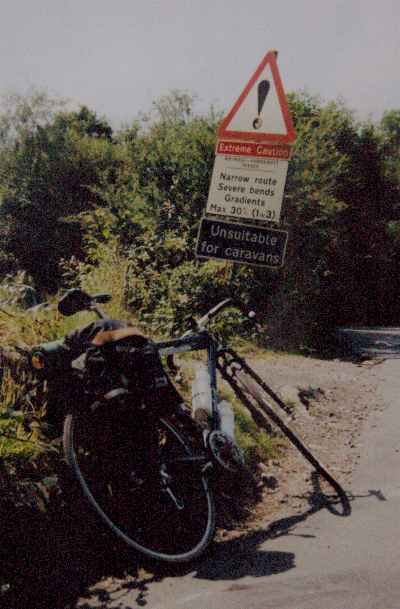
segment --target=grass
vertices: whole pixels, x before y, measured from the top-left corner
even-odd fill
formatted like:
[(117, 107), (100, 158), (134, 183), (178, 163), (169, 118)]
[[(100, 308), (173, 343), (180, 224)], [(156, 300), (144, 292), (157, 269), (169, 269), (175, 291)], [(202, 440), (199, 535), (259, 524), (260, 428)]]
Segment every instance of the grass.
[(279, 437), (270, 436), (266, 431), (259, 428), (248, 411), (236, 396), (231, 388), (225, 384), (221, 388), (219, 392), (221, 399), (226, 399), (232, 404), (235, 415), (235, 429), (236, 439), (239, 445), (243, 450), (246, 462), (252, 469), (260, 462), (266, 462), (279, 456), (281, 441)]
[[(230, 402), (234, 410), (235, 416), (235, 433), (237, 442), (243, 451), (246, 462), (252, 469), (260, 462), (266, 462), (279, 456), (282, 440), (279, 436), (273, 437), (259, 428), (246, 408), (237, 397), (227, 383), (223, 382), (219, 384), (219, 395), (221, 400), (225, 399)], [(194, 376), (195, 362), (201, 359), (205, 362), (204, 357), (196, 353), (194, 358), (189, 354), (180, 355), (178, 363), (182, 374), (182, 380), (177, 386), (178, 390), (184, 398), (186, 402), (190, 404), (191, 396), (191, 387)]]
[(29, 436), (24, 427), (25, 413), (18, 409), (23, 395), (25, 385), (23, 381), (19, 382), (15, 381), (9, 369), (5, 368), (0, 381), (0, 459), (7, 460), (29, 459), (34, 455), (35, 449), (35, 440)]
[[(29, 379), (22, 375), (18, 378), (8, 370), (3, 376), (0, 387), (0, 457), (8, 463), (33, 460), (43, 453), (43, 441), (46, 437), (46, 403), (34, 405), (25, 399)], [(6, 315), (0, 311), (0, 334), (3, 344), (9, 345), (23, 344), (30, 347), (40, 343), (58, 339), (72, 330), (94, 320), (93, 313), (80, 313), (66, 318), (57, 312), (56, 304), (58, 297), (50, 299), (50, 307), (41, 309), (33, 315), (14, 306), (6, 310), (13, 316)], [(113, 298), (104, 308), (110, 317), (137, 322), (127, 310), (124, 303), (127, 261), (111, 248), (105, 248), (100, 254), (98, 263), (90, 267), (86, 267), (80, 277), (81, 287), (90, 293), (109, 292)], [(220, 398), (227, 398), (233, 405), (236, 416), (236, 429), (238, 442), (243, 449), (249, 464), (267, 460), (277, 455), (279, 449), (276, 439), (269, 436), (265, 431), (259, 430), (250, 415), (227, 387), (223, 387)], [(204, 357), (199, 353), (179, 357), (184, 371), (184, 382), (177, 388), (190, 403), (190, 389), (193, 372), (192, 361)], [(233, 344), (240, 352), (248, 357), (271, 357), (271, 353), (261, 349), (250, 341), (239, 337), (234, 339)]]

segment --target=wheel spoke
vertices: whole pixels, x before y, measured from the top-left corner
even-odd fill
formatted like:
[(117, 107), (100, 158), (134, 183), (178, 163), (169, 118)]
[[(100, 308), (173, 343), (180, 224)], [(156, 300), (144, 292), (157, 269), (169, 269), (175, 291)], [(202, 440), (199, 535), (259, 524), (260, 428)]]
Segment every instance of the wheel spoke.
[(206, 461), (206, 454), (190, 448), (191, 440), (185, 438), (169, 421), (162, 419), (148, 420), (141, 426), (137, 420), (124, 427), (122, 416), (111, 418), (109, 412), (106, 426), (103, 418), (87, 421), (79, 427), (79, 418), (67, 434), (66, 443), (70, 461), (89, 501), (114, 532), (135, 548), (153, 557), (173, 561), (187, 560), (199, 554), (211, 540), (215, 526), (214, 506), (210, 490), (203, 477), (202, 467)]

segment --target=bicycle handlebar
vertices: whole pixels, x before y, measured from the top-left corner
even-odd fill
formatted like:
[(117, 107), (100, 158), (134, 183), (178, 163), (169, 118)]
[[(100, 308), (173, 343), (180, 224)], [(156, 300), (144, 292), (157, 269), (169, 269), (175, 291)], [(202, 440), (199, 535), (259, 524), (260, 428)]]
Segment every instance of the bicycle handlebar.
[[(224, 309), (230, 307), (234, 307), (242, 311), (250, 320), (256, 317), (256, 313), (248, 308), (244, 303), (236, 299), (231, 298), (227, 298), (216, 305), (197, 321), (193, 318), (190, 318), (190, 323), (192, 327), (184, 333), (181, 338), (188, 337), (191, 333), (196, 331), (200, 332), (205, 330), (208, 322)], [(167, 365), (171, 372), (175, 373), (179, 372), (179, 367), (176, 366), (174, 360), (174, 356), (171, 354), (167, 356)]]
[[(58, 311), (64, 315), (69, 316), (83, 310), (92, 310), (101, 318), (105, 319), (108, 317), (97, 305), (107, 303), (111, 298), (110, 294), (103, 294), (91, 295), (78, 288), (67, 291), (58, 303)], [(199, 320), (191, 319), (192, 328), (183, 335), (185, 336), (195, 329), (200, 331), (205, 329), (209, 321), (217, 315), (221, 311), (229, 306), (235, 307), (241, 311), (251, 319), (255, 317), (255, 313), (248, 310), (247, 306), (239, 300), (232, 298), (227, 298), (216, 305), (203, 316)]]
[[(79, 311), (88, 310), (95, 312), (100, 319), (108, 319), (108, 316), (102, 311), (98, 305), (108, 302), (112, 297), (108, 294), (90, 295), (77, 287), (68, 291), (61, 299), (58, 304), (58, 309), (60, 313), (67, 316), (71, 315)], [(201, 332), (205, 330), (208, 323), (212, 319), (225, 308), (234, 307), (238, 309), (250, 319), (255, 318), (255, 312), (248, 309), (246, 305), (237, 299), (231, 298), (227, 298), (217, 304), (198, 320), (191, 318), (191, 328), (181, 336), (186, 337), (195, 331)], [(172, 355), (169, 355), (167, 359), (168, 366), (172, 371), (176, 370)]]
[(197, 326), (199, 330), (204, 329), (210, 320), (214, 317), (222, 310), (228, 306), (232, 304), (232, 300), (233, 299), (229, 298), (222, 301), (215, 306), (210, 310), (202, 317), (197, 321)]
[(216, 305), (211, 309), (203, 316), (198, 320), (191, 318), (191, 323), (192, 327), (181, 336), (187, 336), (194, 330), (201, 331), (205, 330), (210, 320), (213, 318), (224, 309), (230, 307), (234, 307), (238, 309), (250, 319), (254, 319), (257, 314), (253, 311), (248, 309), (248, 307), (242, 302), (236, 299), (231, 298), (227, 298)]

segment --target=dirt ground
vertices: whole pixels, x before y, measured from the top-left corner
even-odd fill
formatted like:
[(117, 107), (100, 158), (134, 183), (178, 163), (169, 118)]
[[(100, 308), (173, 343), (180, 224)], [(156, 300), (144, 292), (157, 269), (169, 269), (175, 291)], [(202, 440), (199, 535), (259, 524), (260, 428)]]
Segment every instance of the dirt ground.
[[(351, 485), (352, 473), (359, 457), (361, 433), (370, 415), (384, 407), (378, 396), (376, 371), (380, 361), (376, 360), (355, 363), (338, 360), (323, 360), (287, 355), (275, 355), (264, 360), (257, 359), (251, 363), (263, 379), (286, 401), (291, 405), (289, 423), (351, 496)], [(272, 461), (264, 467), (262, 497), (250, 519), (242, 526), (241, 530), (264, 528), (271, 522), (301, 514), (310, 508), (310, 497), (316, 490), (313, 484), (312, 467), (292, 445), (288, 444), (281, 459)], [(326, 492), (331, 493), (329, 486), (323, 486)]]

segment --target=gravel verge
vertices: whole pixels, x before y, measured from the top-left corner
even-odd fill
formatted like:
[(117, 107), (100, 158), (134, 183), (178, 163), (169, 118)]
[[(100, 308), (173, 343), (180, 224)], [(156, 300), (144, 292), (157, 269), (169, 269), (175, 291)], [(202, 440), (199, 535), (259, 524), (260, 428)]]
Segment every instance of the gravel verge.
[[(357, 363), (339, 360), (320, 360), (315, 358), (290, 355), (275, 355), (264, 360), (258, 359), (250, 362), (262, 378), (288, 403), (290, 412), (289, 419), (291, 425), (351, 496), (351, 483), (353, 470), (360, 456), (361, 434), (368, 419), (375, 412), (384, 409), (377, 391), (378, 382), (376, 368), (381, 360), (373, 360)], [(265, 528), (270, 523), (279, 519), (292, 517), (310, 509), (316, 490), (312, 467), (289, 442), (280, 459), (270, 461), (263, 470), (264, 487), (262, 491), (262, 501), (258, 503), (250, 519), (241, 527), (241, 531), (257, 528)], [(323, 488), (328, 493), (332, 492), (328, 486)]]

